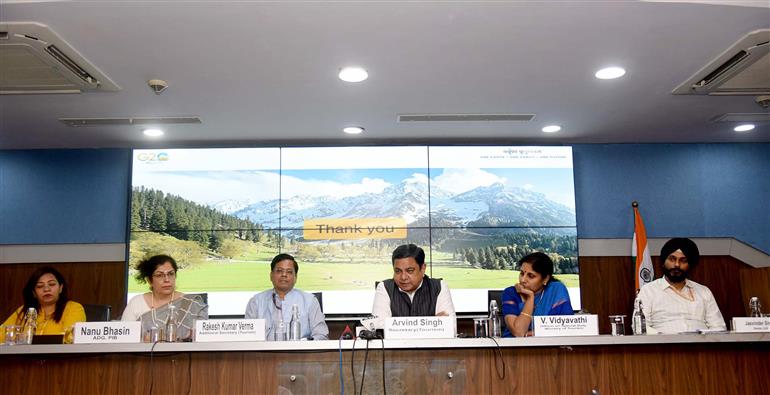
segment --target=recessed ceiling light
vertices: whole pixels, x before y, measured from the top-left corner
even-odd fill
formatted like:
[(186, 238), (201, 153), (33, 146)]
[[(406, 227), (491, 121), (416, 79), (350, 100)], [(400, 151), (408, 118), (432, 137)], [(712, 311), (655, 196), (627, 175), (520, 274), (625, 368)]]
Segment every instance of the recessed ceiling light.
[(368, 78), (368, 74), (366, 70), (360, 67), (345, 67), (340, 70), (338, 75), (341, 80), (348, 82), (360, 82), (365, 80)]
[(343, 132), (349, 134), (358, 134), (362, 133), (365, 129), (363, 127), (357, 126), (349, 126), (351, 127), (347, 127), (343, 128)]
[(615, 79), (623, 76), (626, 72), (626, 70), (620, 67), (607, 67), (601, 69), (595, 73), (595, 77), (599, 79)]
[(745, 132), (753, 130), (755, 127), (755, 125), (753, 124), (743, 124), (736, 126), (734, 129), (735, 132)]
[(164, 134), (163, 130), (155, 128), (149, 128), (143, 130), (143, 134), (150, 137), (158, 137), (164, 135)]
[(557, 132), (561, 130), (561, 126), (557, 125), (549, 125), (542, 128), (542, 131), (546, 133), (553, 133)]

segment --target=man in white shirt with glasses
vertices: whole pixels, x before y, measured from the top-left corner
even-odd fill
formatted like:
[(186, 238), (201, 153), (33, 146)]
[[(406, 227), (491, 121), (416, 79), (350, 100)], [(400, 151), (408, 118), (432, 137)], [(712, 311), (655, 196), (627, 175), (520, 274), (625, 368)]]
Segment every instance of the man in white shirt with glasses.
[(676, 333), (700, 331), (726, 331), (725, 322), (712, 293), (707, 287), (688, 279), (689, 270), (697, 265), (700, 257), (697, 245), (691, 240), (687, 238), (673, 238), (663, 245), (659, 258), (663, 267), (664, 276), (642, 287), (639, 296), (646, 318), (648, 333)]
[[(292, 305), (298, 305), (302, 333), (301, 337), (316, 340), (327, 340), (329, 332), (320, 304), (313, 294), (295, 288), (299, 267), (294, 257), (288, 254), (278, 254), (271, 262), (270, 278), (273, 285), (273, 289), (266, 290), (252, 297), (248, 303), (245, 313), (245, 319), (265, 319), (266, 340), (286, 340), (292, 315)], [(283, 331), (277, 330), (282, 320), (284, 325)]]

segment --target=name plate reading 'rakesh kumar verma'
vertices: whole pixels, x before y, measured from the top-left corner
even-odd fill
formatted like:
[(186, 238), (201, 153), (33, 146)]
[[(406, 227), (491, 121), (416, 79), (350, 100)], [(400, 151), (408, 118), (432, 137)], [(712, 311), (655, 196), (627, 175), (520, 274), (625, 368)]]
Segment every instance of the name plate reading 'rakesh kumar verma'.
[(137, 343), (141, 342), (141, 322), (137, 321), (132, 322), (114, 321), (109, 322), (79, 322), (75, 324), (73, 344), (102, 344), (125, 343)]
[(428, 316), (424, 317), (390, 317), (385, 321), (384, 336), (387, 339), (449, 339), (455, 338), (455, 325), (456, 321), (455, 317), (441, 316)]
[(196, 322), (195, 342), (225, 342), (248, 341), (265, 341), (265, 319), (213, 319), (211, 320), (200, 320)]
[(598, 335), (598, 315), (579, 315), (547, 316), (537, 316), (533, 317), (534, 325), (534, 336), (543, 337), (578, 336), (593, 336)]

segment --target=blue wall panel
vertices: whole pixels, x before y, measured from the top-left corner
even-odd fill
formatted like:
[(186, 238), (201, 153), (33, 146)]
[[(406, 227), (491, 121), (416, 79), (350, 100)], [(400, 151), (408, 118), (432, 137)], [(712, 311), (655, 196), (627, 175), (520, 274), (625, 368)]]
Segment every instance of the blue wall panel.
[(770, 254), (770, 144), (609, 144), (605, 145), (574, 145), (574, 154), (578, 232), (579, 238), (629, 238), (633, 231), (633, 218), (631, 202), (637, 199), (646, 227), (648, 237), (690, 236), (695, 237), (733, 237)]
[(131, 150), (19, 150), (15, 151), (0, 151), (0, 244), (113, 243), (125, 243), (129, 177)]

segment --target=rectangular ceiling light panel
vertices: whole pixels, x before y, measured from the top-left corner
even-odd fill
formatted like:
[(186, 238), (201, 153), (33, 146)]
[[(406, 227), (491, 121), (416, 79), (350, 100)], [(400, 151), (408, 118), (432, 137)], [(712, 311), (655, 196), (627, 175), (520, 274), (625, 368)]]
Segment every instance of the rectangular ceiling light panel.
[(398, 122), (485, 122), (508, 121), (530, 121), (534, 118), (535, 114), (398, 114)]

